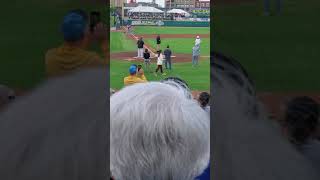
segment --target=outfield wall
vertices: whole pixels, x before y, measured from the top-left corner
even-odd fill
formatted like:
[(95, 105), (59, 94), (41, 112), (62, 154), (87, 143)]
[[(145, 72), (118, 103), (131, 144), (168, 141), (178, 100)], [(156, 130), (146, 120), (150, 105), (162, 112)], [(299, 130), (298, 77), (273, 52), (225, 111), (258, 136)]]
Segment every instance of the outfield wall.
[(135, 26), (164, 26), (181, 27), (208, 27), (210, 26), (210, 22), (208, 21), (177, 21), (163, 20), (165, 21), (157, 20), (128, 20), (123, 24), (127, 25), (127, 24)]

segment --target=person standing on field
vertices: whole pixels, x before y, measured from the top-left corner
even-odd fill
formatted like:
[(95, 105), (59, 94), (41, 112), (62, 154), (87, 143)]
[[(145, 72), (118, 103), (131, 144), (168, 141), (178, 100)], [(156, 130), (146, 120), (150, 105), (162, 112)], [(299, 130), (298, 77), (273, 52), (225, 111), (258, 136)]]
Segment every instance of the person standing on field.
[(137, 41), (138, 55), (137, 57), (139, 58), (143, 58), (144, 44), (143, 38), (141, 36), (140, 39)]
[(162, 69), (163, 62), (163, 58), (164, 60), (162, 53), (161, 52), (163, 51), (159, 50), (160, 51), (156, 51), (158, 52), (157, 59), (157, 68), (155, 72), (156, 77), (157, 75), (157, 73), (159, 69), (162, 75), (166, 75), (167, 74), (163, 73), (163, 67)]
[(195, 45), (196, 47), (197, 45), (200, 46), (201, 41), (200, 36), (196, 36)]
[(169, 66), (169, 70), (171, 70), (171, 58), (172, 52), (169, 48), (169, 44), (165, 50), (164, 49), (165, 60), (166, 58), (165, 64), (165, 68), (168, 69), (168, 64)]
[(192, 49), (192, 67), (198, 66), (198, 62), (200, 54), (200, 49), (199, 45), (195, 45)]
[(143, 55), (144, 57), (144, 61), (145, 67), (147, 71), (151, 72), (150, 63), (151, 65), (150, 60), (150, 54), (148, 50), (149, 49), (145, 49), (145, 51)]
[(156, 39), (157, 49), (158, 50), (160, 50), (161, 40), (159, 33)]

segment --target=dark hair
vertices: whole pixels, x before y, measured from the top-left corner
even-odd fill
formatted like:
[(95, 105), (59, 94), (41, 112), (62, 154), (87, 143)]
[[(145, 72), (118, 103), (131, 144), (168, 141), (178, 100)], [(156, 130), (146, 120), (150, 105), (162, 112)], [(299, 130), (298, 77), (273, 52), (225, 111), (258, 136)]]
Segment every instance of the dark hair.
[(168, 77), (162, 80), (161, 81), (161, 82), (170, 81), (175, 81), (173, 82), (177, 83), (182, 87), (186, 89), (189, 89), (189, 84), (188, 86), (187, 82), (180, 78), (176, 77)]
[(202, 108), (206, 107), (209, 103), (210, 99), (210, 94), (206, 92), (201, 92), (199, 96), (199, 99), (198, 100)]
[(306, 140), (311, 137), (316, 130), (319, 123), (318, 119), (319, 117), (319, 104), (311, 98), (309, 97), (304, 96), (300, 97), (297, 97), (288, 102), (285, 114), (284, 124), (283, 124), (288, 130), (289, 136), (294, 143), (301, 144), (305, 143)]
[[(0, 176), (2, 180), (16, 179), (51, 180), (55, 179), (64, 180), (76, 179), (80, 180), (97, 179), (107, 179), (109, 176), (106, 165), (109, 150), (107, 142), (108, 137), (107, 122), (103, 117), (107, 113), (108, 105), (106, 102), (108, 94), (107, 86), (103, 85), (107, 80), (103, 67), (100, 71), (90, 70), (66, 77), (51, 80), (28, 95), (11, 104), (5, 111), (0, 114), (0, 142), (1, 146), (0, 157)], [(94, 91), (89, 98), (86, 94), (91, 91)]]
[(146, 47), (145, 52), (148, 52), (148, 49)]
[[(160, 82), (168, 84), (175, 86), (178, 86), (175, 84), (177, 84), (181, 87), (187, 90), (190, 94), (188, 94), (188, 98), (190, 99), (192, 98), (191, 91), (188, 84), (187, 83), (187, 82), (180, 78), (176, 77), (170, 77), (166, 78), (160, 81)], [(174, 82), (174, 84), (172, 83), (169, 82)]]
[(157, 53), (158, 53), (158, 57), (159, 57), (162, 51), (160, 50), (158, 50)]
[(211, 66), (215, 71), (216, 72), (218, 71), (225, 74), (227, 76), (234, 81), (235, 84), (237, 84), (247, 90), (249, 94), (254, 95), (255, 95), (255, 85), (252, 79), (250, 79), (248, 74), (244, 67), (240, 64), (241, 63), (232, 57), (229, 57), (221, 53), (217, 52), (213, 52), (212, 59), (213, 57), (214, 61), (211, 61)]
[(169, 45), (167, 45), (167, 48), (169, 48)]
[(140, 65), (139, 63), (138, 67), (142, 67), (141, 63)]

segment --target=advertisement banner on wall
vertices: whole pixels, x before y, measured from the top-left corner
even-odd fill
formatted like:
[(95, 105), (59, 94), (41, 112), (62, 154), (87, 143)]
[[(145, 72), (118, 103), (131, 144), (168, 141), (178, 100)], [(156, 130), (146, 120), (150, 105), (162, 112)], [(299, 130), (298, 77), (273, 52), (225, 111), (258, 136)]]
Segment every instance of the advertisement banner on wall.
[(131, 20), (131, 25), (146, 25), (151, 26), (149, 25), (154, 26), (163, 26), (164, 24), (164, 22), (159, 20), (160, 21), (145, 20), (133, 20), (132, 22)]
[(205, 22), (204, 20), (199, 21), (195, 20), (183, 21), (164, 21), (158, 20), (160, 21), (150, 20), (130, 20), (124, 21), (124, 24), (129, 24), (133, 26), (167, 26), (184, 27), (209, 27), (210, 25), (209, 19), (208, 18)]

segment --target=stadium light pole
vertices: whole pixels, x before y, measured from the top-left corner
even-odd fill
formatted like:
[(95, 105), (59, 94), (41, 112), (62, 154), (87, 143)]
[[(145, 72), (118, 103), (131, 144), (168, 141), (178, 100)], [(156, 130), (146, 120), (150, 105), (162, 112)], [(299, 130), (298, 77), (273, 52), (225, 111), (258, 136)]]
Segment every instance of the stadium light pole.
[[(122, 16), (121, 20), (123, 21), (124, 17), (124, 6), (125, 0), (121, 0), (121, 16)], [(122, 26), (122, 21), (121, 24)]]

